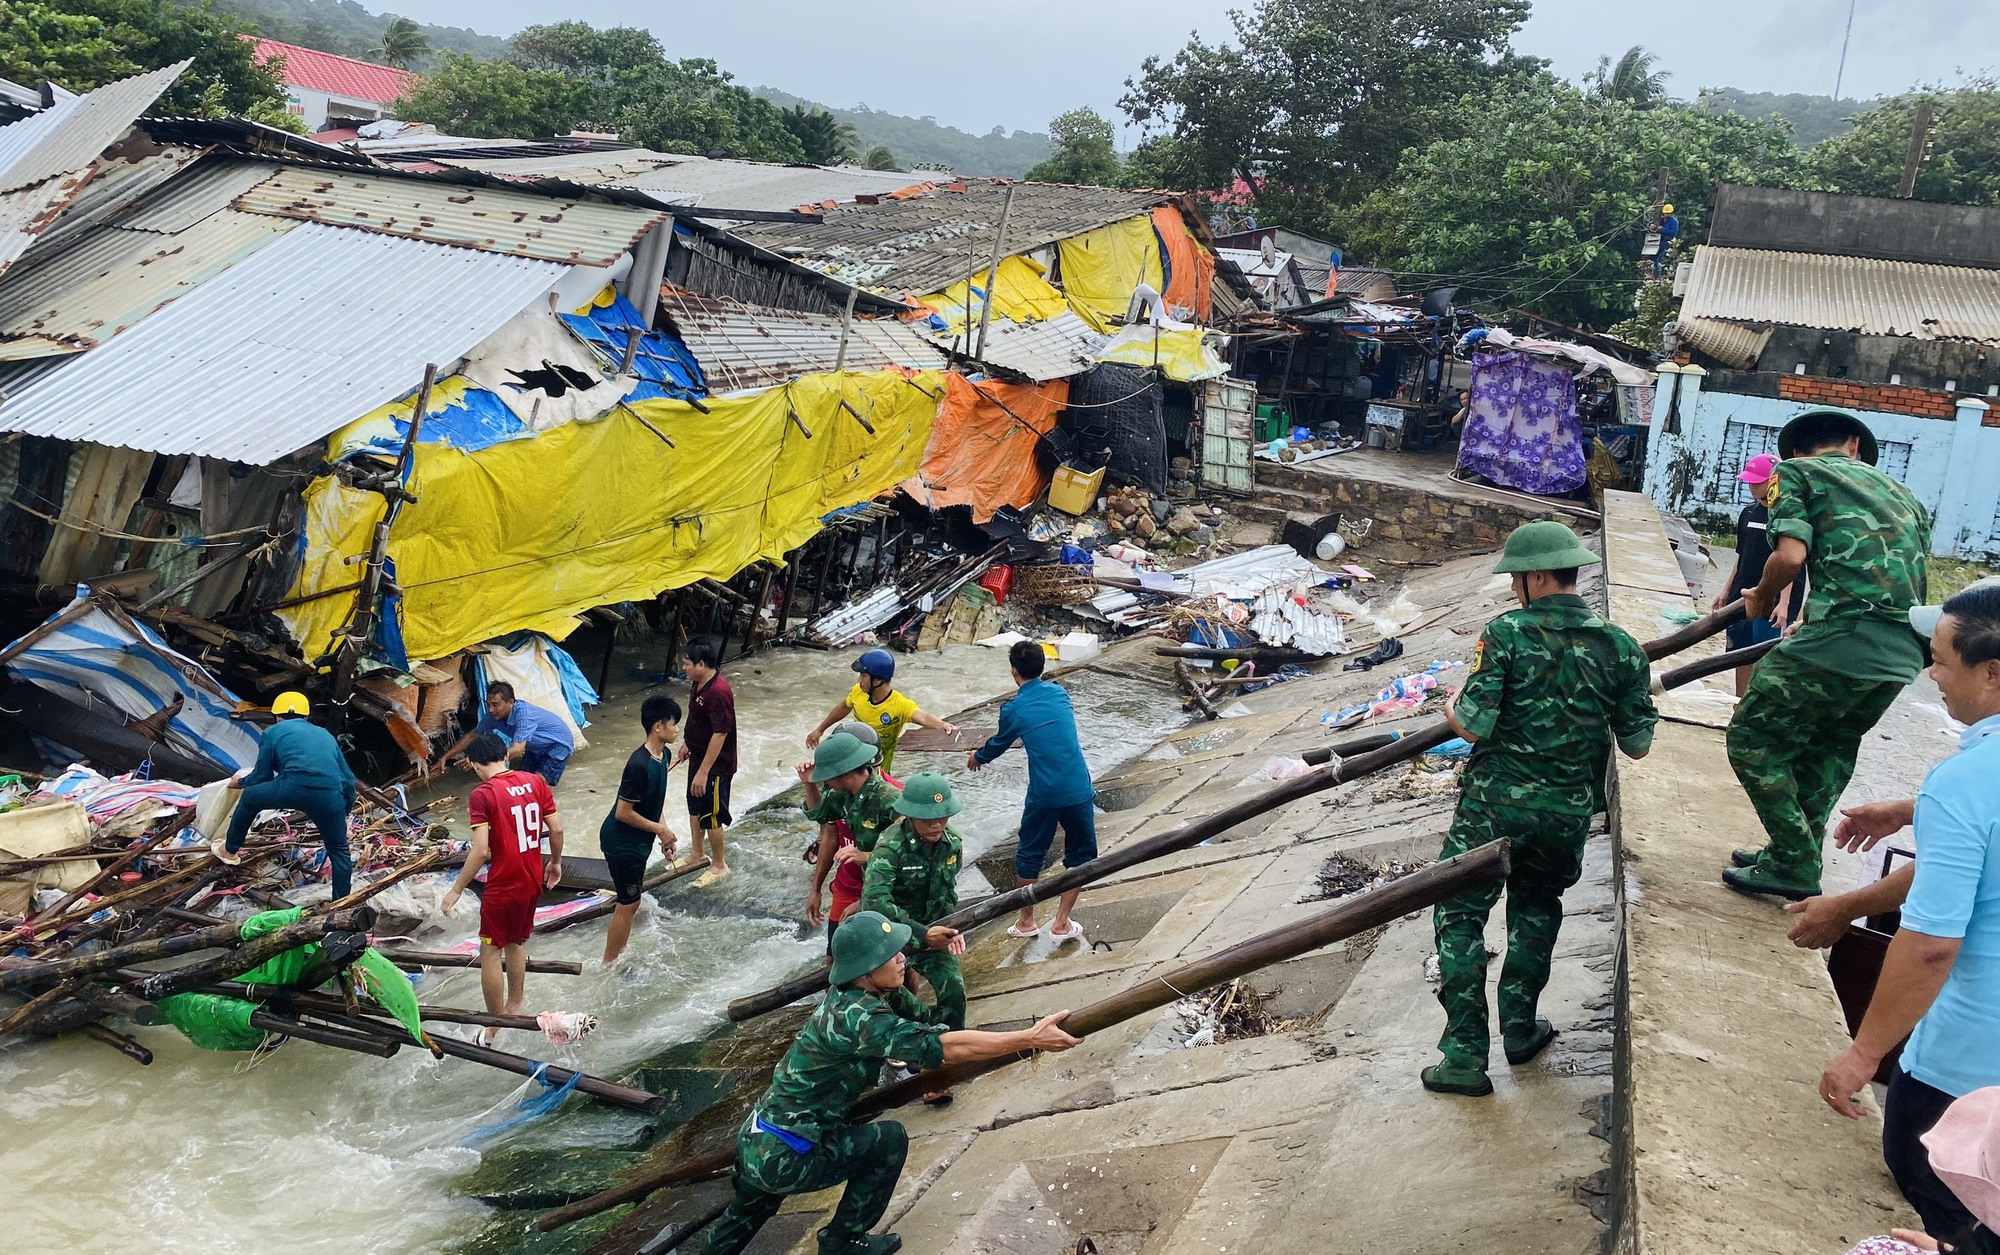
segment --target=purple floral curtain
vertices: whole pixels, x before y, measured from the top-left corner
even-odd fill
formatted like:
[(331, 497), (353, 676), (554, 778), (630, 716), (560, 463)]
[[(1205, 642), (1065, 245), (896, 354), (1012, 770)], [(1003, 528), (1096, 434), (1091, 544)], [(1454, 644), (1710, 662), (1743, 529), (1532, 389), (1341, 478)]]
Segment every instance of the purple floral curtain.
[(1481, 474), (1502, 486), (1539, 495), (1558, 495), (1583, 486), (1586, 476), (1574, 382), (1569, 366), (1512, 351), (1481, 353), (1474, 358), (1470, 395), (1470, 412), (1464, 425), (1458, 467)]

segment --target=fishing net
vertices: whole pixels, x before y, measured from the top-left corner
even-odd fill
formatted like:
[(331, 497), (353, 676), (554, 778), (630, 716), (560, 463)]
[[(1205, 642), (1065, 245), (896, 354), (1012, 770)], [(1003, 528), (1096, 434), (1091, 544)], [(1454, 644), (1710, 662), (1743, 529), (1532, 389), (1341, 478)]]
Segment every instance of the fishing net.
[(255, 1006), (240, 999), (220, 995), (197, 993), (182, 993), (159, 1000), (156, 1006), (159, 1019), (177, 1028), (198, 1048), (220, 1051), (247, 1051), (256, 1049), (264, 1040), (265, 1032), (250, 1026), (249, 1020)]

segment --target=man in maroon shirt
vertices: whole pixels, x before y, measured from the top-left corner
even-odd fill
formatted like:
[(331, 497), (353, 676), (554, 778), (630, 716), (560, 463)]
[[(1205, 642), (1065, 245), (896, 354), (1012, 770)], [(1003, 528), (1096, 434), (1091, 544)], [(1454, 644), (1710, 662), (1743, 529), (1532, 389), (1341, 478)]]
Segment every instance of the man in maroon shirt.
[[(540, 775), (511, 769), (507, 761), (508, 745), (497, 733), (487, 732), (473, 736), (464, 753), (482, 782), (470, 794), (471, 846), (459, 875), (442, 902), (443, 913), (450, 916), (464, 890), (484, 866), (488, 875), (480, 900), (480, 962), (482, 991), (488, 1013), (520, 1015), (525, 999), (526, 943), (533, 930), (535, 905), (542, 891), (560, 881), (563, 832), (552, 791)], [(480, 1043), (491, 1045), (493, 1029), (481, 1032)]]
[(694, 881), (696, 889), (714, 884), (729, 874), (724, 851), (724, 830), (730, 823), (730, 785), (738, 763), (734, 696), (728, 681), (720, 675), (716, 646), (708, 639), (694, 639), (687, 645), (682, 663), (691, 683), (691, 695), (682, 748), (676, 762), (691, 762), (687, 794), (693, 839), (690, 859), (700, 857), (707, 841), (710, 861), (709, 869)]

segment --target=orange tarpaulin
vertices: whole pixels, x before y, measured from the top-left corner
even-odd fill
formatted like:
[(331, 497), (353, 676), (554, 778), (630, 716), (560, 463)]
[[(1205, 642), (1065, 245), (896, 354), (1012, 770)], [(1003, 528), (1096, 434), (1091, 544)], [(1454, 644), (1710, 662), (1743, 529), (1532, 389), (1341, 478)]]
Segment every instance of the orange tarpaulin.
[(986, 380), (975, 383), (956, 373), (946, 374), (946, 390), (919, 473), (901, 486), (913, 499), (933, 510), (958, 505), (970, 505), (975, 523), (988, 523), (1001, 506), (1027, 507), (1047, 488), (1048, 477), (1039, 467), (1034, 454), (1039, 438), (1053, 430), (1067, 400), (1068, 380), (1059, 380), (1039, 386)]
[(1178, 209), (1172, 206), (1160, 206), (1153, 210), (1153, 222), (1166, 250), (1170, 277), (1163, 297), (1170, 310), (1183, 319), (1205, 325), (1209, 322), (1211, 313), (1210, 294), (1215, 265), (1215, 257), (1193, 237)]

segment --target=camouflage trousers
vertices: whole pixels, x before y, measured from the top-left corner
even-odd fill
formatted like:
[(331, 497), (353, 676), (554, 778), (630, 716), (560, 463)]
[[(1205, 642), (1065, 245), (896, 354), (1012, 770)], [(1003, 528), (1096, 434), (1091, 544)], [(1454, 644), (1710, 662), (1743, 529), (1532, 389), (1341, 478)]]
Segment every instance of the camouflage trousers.
[[(1549, 979), (1552, 953), (1563, 918), (1562, 893), (1579, 880), (1590, 817), (1461, 801), (1439, 857), (1450, 858), (1503, 838), (1511, 839), (1511, 870), (1506, 882), (1507, 949), (1498, 986), (1498, 1002), (1503, 1034), (1525, 1039), (1533, 1029), (1538, 998)], [(1438, 904), (1434, 909), (1434, 929), (1440, 972), (1438, 996), (1447, 1017), (1439, 1048), (1449, 1064), (1485, 1069), (1490, 1043), (1486, 982), (1485, 926), (1503, 886), (1493, 882)]]
[(948, 952), (927, 948), (907, 954), (907, 967), (918, 975), (932, 990), (934, 1001), (930, 1022), (956, 1031), (965, 1028), (967, 993), (958, 958)]
[(1760, 868), (1785, 879), (1816, 885), (1820, 878), (1823, 844), (1831, 814), (1851, 777), (1862, 738), (1880, 719), (1904, 687), (1903, 683), (1855, 680), (1775, 651), (1758, 662), (1747, 690), (1736, 707), (1726, 737), (1728, 759), (1764, 828), (1769, 843), (1759, 858)]
[(809, 1153), (801, 1154), (784, 1145), (777, 1137), (745, 1128), (739, 1135), (733, 1202), (708, 1234), (705, 1255), (737, 1255), (781, 1208), (785, 1196), (817, 1192), (847, 1182), (842, 1197), (825, 1229), (830, 1238), (856, 1239), (869, 1231), (886, 1212), (906, 1158), (909, 1138), (900, 1123), (885, 1121), (829, 1129)]

